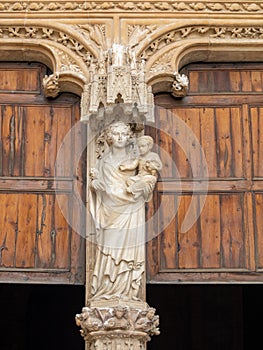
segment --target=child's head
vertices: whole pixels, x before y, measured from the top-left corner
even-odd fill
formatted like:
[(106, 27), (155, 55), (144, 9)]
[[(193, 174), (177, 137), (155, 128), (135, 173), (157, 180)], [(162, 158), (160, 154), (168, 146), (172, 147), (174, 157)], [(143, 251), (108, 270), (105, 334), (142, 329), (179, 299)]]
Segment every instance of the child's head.
[(150, 150), (152, 149), (153, 145), (153, 138), (151, 136), (145, 135), (144, 136), (140, 136), (137, 140), (137, 143), (139, 150), (140, 155), (144, 155), (145, 154)]

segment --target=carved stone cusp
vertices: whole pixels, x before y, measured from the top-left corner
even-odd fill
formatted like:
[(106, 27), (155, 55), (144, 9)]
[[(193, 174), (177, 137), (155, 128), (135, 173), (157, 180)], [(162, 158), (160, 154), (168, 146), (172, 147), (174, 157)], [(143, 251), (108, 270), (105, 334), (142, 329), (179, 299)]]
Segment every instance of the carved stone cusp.
[(189, 81), (187, 76), (183, 74), (179, 74), (178, 72), (175, 72), (174, 76), (174, 80), (171, 87), (171, 95), (177, 98), (186, 96), (188, 89)]
[(45, 97), (49, 97), (56, 98), (60, 91), (59, 84), (59, 74), (57, 73), (55, 73), (48, 76), (46, 75), (43, 79), (43, 83), (42, 81)]

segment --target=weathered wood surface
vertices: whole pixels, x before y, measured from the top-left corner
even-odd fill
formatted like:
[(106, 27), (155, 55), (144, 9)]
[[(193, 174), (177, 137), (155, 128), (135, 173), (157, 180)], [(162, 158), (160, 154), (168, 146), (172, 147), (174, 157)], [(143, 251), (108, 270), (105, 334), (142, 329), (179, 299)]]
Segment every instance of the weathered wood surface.
[[(79, 121), (79, 100), (76, 96), (64, 94), (55, 100), (47, 100), (42, 93), (41, 81), (46, 72), (45, 67), (39, 64), (8, 64), (0, 63), (0, 207), (1, 211), (0, 220), (0, 281), (9, 282), (72, 283), (84, 283), (84, 247), (85, 243), (80, 234), (84, 235), (85, 221), (85, 213), (83, 209), (74, 211), (74, 205), (80, 196), (84, 202), (85, 190), (85, 157), (78, 159), (81, 152), (85, 147), (85, 135), (80, 132), (80, 127), (72, 128)], [(70, 142), (64, 143), (64, 139), (71, 130), (74, 130), (68, 138)], [(55, 170), (58, 152), (61, 161)], [(74, 224), (72, 230), (69, 220)]]
[[(263, 229), (262, 225), (263, 183), (263, 72), (263, 64), (211, 64), (189, 65), (183, 72), (189, 76), (190, 83), (188, 96), (181, 100), (176, 100), (166, 94), (156, 96), (156, 104), (160, 107), (157, 113), (156, 129), (148, 129), (160, 146), (160, 155), (164, 164), (156, 190), (157, 204), (152, 201), (148, 206), (148, 219), (154, 212), (158, 212), (156, 227), (148, 227), (148, 235), (154, 230), (156, 238), (149, 240), (147, 249), (148, 259), (148, 283), (169, 282), (195, 282), (199, 283), (214, 282), (225, 283), (238, 282), (263, 283)], [(192, 200), (192, 211), (193, 215), (199, 212), (205, 198), (201, 214), (188, 231), (182, 232), (182, 224)], [(208, 179), (205, 175), (202, 152), (197, 152), (197, 143), (199, 143), (206, 159)], [(195, 135), (196, 143), (189, 136), (189, 129)]]

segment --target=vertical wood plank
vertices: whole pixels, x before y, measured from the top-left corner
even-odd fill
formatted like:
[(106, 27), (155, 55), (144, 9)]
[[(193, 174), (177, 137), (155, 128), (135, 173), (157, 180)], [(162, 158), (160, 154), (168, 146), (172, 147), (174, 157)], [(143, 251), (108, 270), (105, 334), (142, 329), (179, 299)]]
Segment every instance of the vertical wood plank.
[(216, 145), (216, 141), (214, 119), (214, 110), (211, 108), (200, 108), (201, 131), (201, 145), (205, 156), (205, 160), (208, 170), (208, 176), (211, 178), (216, 178), (217, 174), (217, 168)]
[(252, 87), (251, 76), (251, 71), (241, 71), (241, 76), (242, 88), (242, 92), (249, 92), (253, 91)]
[(204, 268), (220, 268), (220, 250), (221, 248), (220, 243), (221, 239), (220, 224), (220, 211), (219, 194), (210, 194), (206, 197), (206, 201), (200, 217), (202, 238), (202, 254), (201, 258), (202, 264), (200, 265)]
[(44, 106), (38, 107), (40, 106), (25, 106), (24, 110), (26, 114), (25, 131), (26, 135), (25, 146), (25, 176), (44, 176), (44, 163), (43, 159), (44, 149), (44, 121), (46, 112), (46, 108)]
[(231, 136), (230, 123), (230, 119), (229, 115), (230, 111), (229, 108), (217, 108), (215, 118), (216, 116), (217, 146), (218, 155), (217, 153), (218, 164), (218, 177), (229, 177), (233, 176), (232, 159)]
[(263, 213), (263, 197), (262, 193), (256, 193), (255, 196), (254, 200), (255, 210), (255, 216), (256, 236), (255, 240), (256, 250), (256, 269), (263, 268), (263, 225), (262, 221)]
[(162, 195), (162, 202), (161, 206), (158, 211), (159, 215), (159, 222), (161, 222), (162, 227), (159, 228), (161, 243), (161, 268), (177, 268), (176, 261), (177, 237), (177, 230), (175, 217), (176, 213), (175, 196), (173, 195)]
[[(54, 115), (50, 110), (50, 108), (46, 109), (46, 113), (44, 121), (45, 125), (44, 126), (44, 176), (48, 177), (49, 176), (54, 176), (54, 168), (57, 152), (57, 139), (58, 135), (57, 134), (58, 130), (57, 119)], [(70, 155), (69, 153), (69, 157), (70, 159)]]
[(240, 268), (245, 267), (245, 258), (246, 254), (245, 247), (245, 238), (243, 230), (244, 225), (243, 214), (244, 209), (243, 206), (242, 199), (240, 194), (227, 194), (221, 196), (221, 233), (222, 255), (222, 267), (231, 268)]
[[(201, 245), (197, 222), (195, 222), (193, 226), (186, 232), (182, 233), (180, 229), (184, 218), (187, 211), (189, 207), (191, 199), (192, 199), (190, 195), (183, 195), (181, 198), (180, 204), (178, 212), (178, 229), (179, 227), (178, 236), (178, 247), (179, 253), (178, 251), (179, 268), (199, 268), (200, 251)], [(194, 200), (195, 207), (193, 207), (193, 210), (198, 210), (198, 199), (195, 195)]]
[[(74, 169), (73, 168), (72, 157), (70, 156), (72, 151), (72, 144), (74, 147), (74, 136), (71, 132), (72, 123), (71, 116), (71, 108), (67, 107), (60, 106), (60, 108), (56, 108), (52, 107), (53, 110), (51, 112), (57, 120), (57, 129), (58, 127), (57, 135), (57, 153), (56, 157), (57, 165), (57, 176), (61, 176), (72, 177)], [(59, 159), (57, 158), (59, 154)]]
[(168, 178), (173, 176), (173, 144), (171, 136), (171, 130), (173, 130), (173, 126), (172, 113), (168, 110), (161, 109), (158, 110), (159, 114), (159, 122), (158, 139), (159, 151), (163, 166), (160, 173), (161, 177)]
[(253, 71), (252, 70), (251, 75), (252, 91), (255, 92), (261, 92), (262, 90), (262, 85), (261, 72), (259, 71)]
[(234, 71), (229, 71), (230, 89), (231, 92), (240, 92), (241, 90), (241, 82), (240, 71), (236, 70), (237, 71), (233, 70)]
[(240, 177), (245, 177), (244, 170), (243, 165), (244, 167), (243, 160), (244, 155), (243, 144), (243, 130), (244, 132), (243, 124), (241, 118), (241, 113), (240, 108), (236, 108), (232, 107), (234, 108), (230, 108), (230, 120), (231, 126), (230, 124), (231, 134), (230, 138), (232, 149), (233, 154), (232, 163), (232, 176), (242, 178)]
[(262, 160), (263, 148), (263, 108), (257, 107), (251, 107), (250, 110), (251, 120), (252, 132), (251, 130), (252, 137), (253, 159), (253, 173), (254, 177), (262, 177), (263, 175), (263, 164)]
[(37, 211), (37, 196), (34, 194), (22, 194), (24, 195), (19, 195), (18, 202), (17, 216), (18, 224), (16, 242), (16, 250), (15, 255), (16, 263), (16, 267), (34, 267), (35, 259), (35, 241), (36, 233)]
[(52, 226), (53, 206), (53, 196), (44, 194), (42, 194), (37, 196), (37, 224), (36, 245), (35, 266), (38, 268), (49, 268), (51, 265), (51, 232), (53, 228)]
[(5, 176), (10, 176), (10, 163), (11, 145), (10, 141), (11, 139), (11, 126), (13, 114), (13, 107), (9, 105), (2, 105), (1, 107), (2, 121), (1, 137), (2, 145), (2, 175)]
[(17, 222), (17, 206), (18, 202), (16, 194), (8, 194), (2, 193), (0, 196), (1, 210), (0, 221), (0, 225), (1, 229), (0, 231), (1, 261), (0, 266), (9, 267), (13, 267), (14, 265), (15, 244), (16, 240)]
[[(69, 223), (66, 219), (72, 220), (71, 212), (69, 214), (69, 201), (73, 200), (66, 195), (61, 195), (56, 196), (60, 196), (59, 205), (54, 199), (53, 215), (54, 225), (54, 229), (51, 233), (52, 247), (52, 265), (57, 268), (69, 268), (70, 258), (70, 243), (71, 235), (70, 220)], [(72, 211), (75, 209), (71, 207)], [(61, 214), (64, 213), (65, 217)]]
[(172, 130), (174, 130), (173, 137), (175, 141), (174, 152), (174, 158), (176, 166), (178, 170), (178, 176), (181, 178), (192, 178), (192, 170), (190, 166), (190, 158), (189, 160), (190, 155), (191, 145), (189, 145), (189, 132), (187, 124), (187, 119), (191, 112), (188, 108), (183, 109), (181, 108), (172, 110), (176, 117), (174, 120), (174, 126)]

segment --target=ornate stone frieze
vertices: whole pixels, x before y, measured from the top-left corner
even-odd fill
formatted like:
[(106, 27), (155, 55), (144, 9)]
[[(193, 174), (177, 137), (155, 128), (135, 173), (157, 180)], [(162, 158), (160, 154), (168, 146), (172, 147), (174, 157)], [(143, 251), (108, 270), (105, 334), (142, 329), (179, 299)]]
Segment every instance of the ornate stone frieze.
[(41, 26), (24, 26), (0, 26), (0, 39), (9, 39), (10, 42), (13, 39), (20, 39), (37, 40), (35, 41), (44, 40), (49, 40), (57, 43), (64, 46), (68, 49), (73, 52), (78, 56), (84, 61), (86, 65), (89, 65), (93, 55), (90, 50), (87, 49), (83, 42), (81, 42), (72, 36), (64, 32), (52, 28)]
[(247, 40), (251, 39), (262, 40), (263, 38), (263, 26), (258, 26), (254, 27), (250, 26), (207, 26), (209, 25), (196, 26), (190, 25), (192, 26), (185, 26), (167, 31), (166, 33), (162, 34), (153, 40), (145, 47), (143, 43), (141, 45), (143, 48), (141, 54), (141, 58), (147, 60), (156, 53), (168, 45), (188, 39), (199, 39), (206, 38), (218, 40)]
[(263, 12), (263, 4), (260, 2), (244, 2), (240, 1), (234, 2), (208, 1), (210, 2), (202, 1), (195, 2), (189, 1), (167, 1), (163, 2), (157, 1), (148, 1), (144, 2), (140, 1), (131, 1), (127, 2), (113, 1), (77, 1), (73, 2), (65, 1), (30, 1), (26, 2), (6, 1), (0, 4), (0, 12), (26, 12), (30, 13), (49, 12), (70, 12), (68, 13), (85, 11), (92, 12), (110, 12), (114, 11), (121, 12), (129, 11), (140, 12), (160, 12), (203, 13), (253, 13), (257, 14)]

